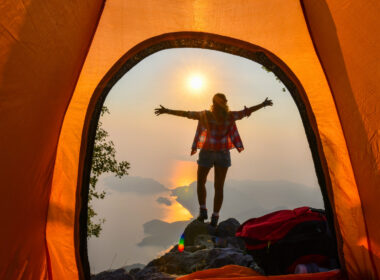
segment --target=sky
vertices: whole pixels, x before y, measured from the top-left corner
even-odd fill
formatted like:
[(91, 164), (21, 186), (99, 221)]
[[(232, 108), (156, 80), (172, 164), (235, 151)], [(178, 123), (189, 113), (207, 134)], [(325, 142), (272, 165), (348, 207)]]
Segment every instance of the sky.
[[(138, 262), (145, 263), (166, 250), (165, 246), (139, 246), (144, 238), (151, 238), (145, 228), (155, 220), (163, 221), (168, 231), (183, 230), (177, 222), (189, 220), (196, 214), (193, 207), (189, 207), (180, 196), (173, 196), (181, 185), (194, 192), (198, 154), (190, 156), (191, 147), (197, 125), (197, 121), (170, 115), (155, 116), (154, 111), (160, 104), (170, 109), (197, 111), (210, 109), (212, 96), (218, 92), (225, 93), (230, 110), (238, 110), (261, 103), (267, 97), (273, 101), (273, 106), (264, 108), (237, 122), (237, 126), (245, 148), (243, 152), (231, 151), (232, 166), (228, 169), (226, 187), (231, 194), (225, 196), (220, 219), (238, 215), (243, 219), (283, 207), (289, 208), (307, 205), (319, 208), (323, 206), (311, 153), (298, 110), (290, 94), (272, 73), (266, 72), (259, 64), (244, 58), (216, 51), (187, 48), (164, 50), (149, 56), (134, 67), (120, 79), (107, 96), (105, 103), (111, 113), (102, 117), (103, 128), (109, 132), (109, 138), (114, 142), (118, 160), (127, 160), (130, 164), (129, 176), (118, 183), (107, 175), (102, 176), (98, 188), (106, 190), (108, 196), (103, 200), (94, 202), (94, 208), (105, 221), (100, 238), (91, 238), (88, 245), (91, 271), (96, 272)], [(252, 200), (242, 198), (254, 196), (259, 186), (271, 185), (270, 192), (262, 192), (253, 207)], [(208, 180), (208, 200), (213, 196), (212, 186), (213, 175), (211, 170)], [(188, 82), (195, 76), (203, 82), (198, 88)], [(211, 200), (207, 208), (212, 209)]]
[[(273, 100), (273, 107), (266, 107), (237, 122), (238, 129), (246, 149), (242, 152), (232, 151), (232, 165), (228, 172), (228, 179), (245, 179), (266, 180), (281, 179), (302, 183), (311, 187), (318, 185), (308, 144), (299, 113), (290, 94), (282, 91), (283, 85), (275, 79), (274, 75), (263, 70), (259, 64), (247, 59), (216, 51), (197, 49), (172, 49), (161, 51), (150, 56), (142, 61), (132, 69), (113, 87), (104, 104), (110, 109), (111, 114), (105, 116), (102, 120), (104, 127), (109, 133), (116, 147), (118, 159), (130, 161), (131, 166), (130, 175), (153, 178), (170, 188), (195, 181), (197, 155), (190, 157), (190, 148), (194, 137), (197, 121), (170, 115), (155, 116), (154, 111), (160, 104), (170, 109), (200, 111), (210, 108), (212, 96), (220, 91), (226, 95), (231, 110), (238, 110), (261, 103), (267, 97)], [(204, 85), (199, 91), (189, 87), (188, 80), (192, 75), (200, 75), (204, 81)]]

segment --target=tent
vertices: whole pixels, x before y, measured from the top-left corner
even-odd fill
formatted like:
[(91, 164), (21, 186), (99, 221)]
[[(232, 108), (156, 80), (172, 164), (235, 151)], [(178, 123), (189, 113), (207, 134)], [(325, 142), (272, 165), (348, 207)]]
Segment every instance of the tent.
[[(0, 6), (0, 72), (1, 184), (0, 279), (84, 279), (89, 277), (85, 235), (82, 230), (86, 216), (86, 201), (89, 164), (94, 128), (103, 101), (110, 88), (120, 77), (145, 57), (162, 49), (181, 47), (208, 48), (246, 57), (270, 67), (287, 86), (299, 108), (310, 145), (325, 201), (331, 215), (330, 221), (334, 226), (343, 275), (350, 279), (380, 279), (380, 226), (378, 222), (380, 191), (380, 86), (377, 80), (380, 75), (380, 16), (380, 2), (375, 0), (358, 1), (350, 0), (148, 0), (139, 1), (123, 0), (83, 0), (79, 1), (43, 0), (2, 0)], [(260, 279), (259, 275), (248, 279)]]

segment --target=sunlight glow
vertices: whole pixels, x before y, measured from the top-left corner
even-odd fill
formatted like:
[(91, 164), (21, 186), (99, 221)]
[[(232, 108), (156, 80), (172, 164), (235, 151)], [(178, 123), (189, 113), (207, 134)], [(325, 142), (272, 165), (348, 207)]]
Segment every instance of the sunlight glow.
[(172, 167), (172, 169), (170, 178), (171, 184), (171, 188), (173, 188), (181, 186), (187, 186), (191, 184), (192, 182), (196, 181), (197, 168), (197, 164), (195, 162), (185, 161), (175, 161)]
[[(182, 186), (189, 186), (192, 182), (196, 181), (197, 163), (189, 161), (176, 160), (172, 163), (170, 180), (171, 184), (171, 189)], [(169, 198), (172, 204), (170, 206), (166, 207), (166, 211), (162, 220), (170, 223), (178, 221), (183, 221), (190, 220), (192, 217), (191, 213), (181, 204), (176, 201), (176, 196), (172, 196)]]
[(198, 91), (204, 87), (204, 80), (203, 76), (202, 76), (198, 74), (194, 74), (188, 78), (188, 84), (191, 90)]
[(185, 221), (189, 220), (193, 217), (189, 211), (188, 209), (187, 209), (181, 204), (176, 201), (176, 197), (171, 197), (172, 206), (167, 207), (167, 212), (166, 210), (164, 215), (165, 215), (162, 220), (166, 222), (171, 223), (178, 221)]

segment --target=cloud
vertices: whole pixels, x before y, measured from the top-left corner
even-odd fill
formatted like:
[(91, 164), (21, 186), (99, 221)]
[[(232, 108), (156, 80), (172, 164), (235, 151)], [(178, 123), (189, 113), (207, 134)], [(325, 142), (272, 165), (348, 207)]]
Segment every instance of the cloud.
[(158, 182), (152, 179), (148, 178), (137, 177), (131, 176), (126, 176), (120, 179), (116, 177), (111, 176), (103, 179), (104, 185), (109, 189), (119, 192), (124, 193), (131, 192), (136, 193), (142, 195), (151, 195), (165, 192), (170, 191)]

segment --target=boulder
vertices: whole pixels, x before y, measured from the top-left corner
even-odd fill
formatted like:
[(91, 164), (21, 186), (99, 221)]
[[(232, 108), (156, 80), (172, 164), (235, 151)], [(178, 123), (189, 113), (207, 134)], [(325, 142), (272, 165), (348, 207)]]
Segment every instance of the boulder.
[(215, 235), (219, 237), (235, 237), (235, 234), (237, 230), (240, 226), (240, 224), (237, 220), (233, 218), (230, 218), (226, 220), (219, 223), (218, 227), (217, 225), (216, 233)]
[(208, 224), (206, 223), (201, 222), (195, 219), (185, 228), (184, 233), (184, 243), (185, 247), (187, 246), (191, 246), (195, 245), (195, 240), (197, 236), (202, 235), (211, 235), (209, 236), (215, 235), (215, 229)]
[(202, 247), (205, 248), (210, 249), (214, 248), (214, 244), (213, 237), (209, 234), (200, 234), (194, 238), (194, 246)]

